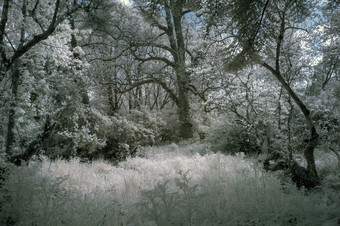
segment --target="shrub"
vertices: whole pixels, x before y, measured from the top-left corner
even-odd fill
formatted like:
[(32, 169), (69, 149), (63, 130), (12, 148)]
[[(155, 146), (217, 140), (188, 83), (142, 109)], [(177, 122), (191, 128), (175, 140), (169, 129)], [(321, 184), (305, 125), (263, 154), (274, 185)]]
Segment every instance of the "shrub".
[(160, 134), (160, 142), (163, 143), (167, 143), (178, 142), (180, 139), (180, 132), (179, 134), (180, 123), (178, 119), (177, 110), (174, 108), (166, 108), (168, 109), (163, 109), (161, 113), (161, 117), (165, 124), (161, 129)]
[(135, 110), (129, 113), (123, 113), (112, 116), (107, 116), (96, 110), (92, 109), (78, 111), (74, 111), (69, 120), (63, 119), (58, 132), (45, 143), (44, 147), (46, 155), (53, 159), (60, 157), (68, 159), (77, 156), (85, 160), (91, 160), (101, 158), (116, 162), (123, 160), (127, 157), (134, 154), (140, 146), (150, 146), (162, 140), (162, 132), (166, 126), (159, 113), (153, 113)]
[(235, 123), (230, 123), (222, 121), (217, 121), (219, 122), (215, 122), (207, 136), (207, 140), (211, 145), (211, 150), (216, 152), (219, 151), (223, 153), (230, 154), (235, 154), (241, 152), (248, 154), (258, 154), (261, 150), (258, 144), (257, 145), (257, 140), (256, 136), (251, 133), (248, 129), (242, 126)]

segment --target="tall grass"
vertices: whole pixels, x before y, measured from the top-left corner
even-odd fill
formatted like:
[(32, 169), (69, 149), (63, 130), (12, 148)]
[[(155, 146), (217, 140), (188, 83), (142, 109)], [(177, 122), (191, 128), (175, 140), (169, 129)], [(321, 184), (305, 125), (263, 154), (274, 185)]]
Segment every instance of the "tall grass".
[(307, 195), (305, 191), (296, 189), (294, 185), (288, 181), (283, 185), (277, 174), (264, 172), (255, 161), (246, 160), (243, 155), (233, 156), (227, 156), (217, 153), (205, 153), (206, 146), (199, 144), (179, 146), (172, 144), (167, 146), (149, 148), (141, 151), (139, 157), (131, 158), (117, 166), (113, 166), (104, 161), (98, 161), (91, 163), (82, 163), (77, 159), (66, 161), (59, 160), (52, 162), (46, 159), (39, 163), (32, 163), (28, 166), (13, 169), (12, 173), (2, 186), (0, 200), (2, 204), (0, 217), (2, 225), (53, 225), (157, 225), (161, 226), (174, 225), (297, 225), (336, 225), (340, 216), (340, 197), (336, 191), (326, 187)]

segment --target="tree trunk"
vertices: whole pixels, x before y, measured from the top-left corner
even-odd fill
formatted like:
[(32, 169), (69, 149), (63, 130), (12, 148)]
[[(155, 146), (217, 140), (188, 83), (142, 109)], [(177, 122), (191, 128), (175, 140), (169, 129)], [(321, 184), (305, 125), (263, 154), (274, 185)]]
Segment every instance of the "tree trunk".
[[(12, 146), (15, 140), (14, 127), (15, 129), (15, 110), (17, 103), (17, 99), (19, 83), (20, 73), (20, 68), (21, 64), (20, 60), (18, 60), (11, 66), (7, 65), (7, 70), (12, 70), (12, 99), (10, 108), (7, 128), (6, 149), (6, 153), (9, 157), (12, 153)], [(24, 0), (22, 3), (22, 7), (23, 23), (20, 30), (20, 38), (18, 48), (22, 47), (24, 43), (25, 34), (26, 34), (24, 25), (26, 21), (26, 1)], [(6, 61), (5, 59), (6, 53), (2, 61)], [(3, 45), (2, 41), (3, 41), (1, 38), (1, 42)]]
[(189, 77), (186, 72), (185, 59), (185, 49), (183, 36), (181, 22), (182, 14), (179, 15), (174, 15), (173, 18), (174, 22), (175, 34), (177, 42), (177, 56), (175, 60), (175, 70), (177, 78), (178, 92), (178, 108), (179, 120), (181, 124), (180, 129), (180, 136), (185, 139), (193, 138), (193, 130), (191, 121), (189, 101)]
[(292, 159), (293, 159), (292, 141), (291, 130), (291, 126), (292, 118), (293, 114), (294, 106), (291, 101), (291, 99), (289, 96), (288, 102), (290, 107), (289, 110), (287, 123), (288, 137), (288, 146), (289, 158)]
[(281, 130), (281, 119), (282, 109), (281, 105), (282, 91), (282, 87), (281, 85), (280, 92), (278, 102), (278, 108), (277, 106), (278, 114), (278, 128), (280, 132)]
[(179, 118), (181, 124), (180, 129), (180, 136), (185, 139), (188, 139), (193, 137), (193, 132), (190, 114), (190, 110), (188, 98), (188, 90), (185, 81), (180, 81), (183, 79), (178, 79), (178, 88), (179, 96), (178, 100), (179, 100), (178, 106), (178, 110)]
[[(0, 66), (0, 72), (3, 73), (3, 70), (6, 70), (7, 64), (6, 66), (7, 62), (6, 53), (4, 41), (5, 36), (5, 32), (8, 19), (8, 15), (9, 11), (10, 0), (5, 0), (1, 6), (2, 10), (0, 25), (0, 55), (1, 59)], [(4, 76), (2, 74), (1, 76), (1, 81)]]
[(108, 115), (113, 116), (117, 111), (116, 107), (115, 98), (113, 94), (113, 87), (111, 83), (110, 83), (107, 88), (108, 99), (109, 103), (109, 110)]
[[(85, 85), (78, 81), (77, 84), (80, 89), (80, 91), (82, 99), (82, 104), (88, 105), (90, 103), (90, 99), (87, 91), (85, 87)], [(71, 48), (72, 50), (78, 46), (78, 42), (73, 32), (71, 35)], [(74, 32), (76, 28), (75, 26), (75, 22), (74, 15), (72, 15), (69, 17), (71, 29)], [(73, 55), (76, 59), (80, 59), (80, 55), (77, 53), (73, 53)], [(74, 0), (73, 3), (74, 6), (78, 5), (77, 4), (77, 0)]]
[(314, 150), (318, 144), (319, 136), (314, 125), (310, 115), (310, 112), (300, 99), (287, 83), (283, 78), (280, 73), (273, 68), (271, 66), (264, 62), (263, 61), (261, 65), (268, 69), (278, 80), (281, 84), (283, 88), (287, 91), (289, 95), (294, 101), (298, 106), (302, 112), (304, 116), (309, 130), (310, 136), (306, 143), (308, 143), (304, 153), (307, 163), (307, 171), (317, 178), (318, 177), (315, 164), (314, 151)]
[(301, 100), (282, 76), (280, 72), (280, 65), (281, 47), (284, 37), (285, 29), (286, 31), (285, 24), (286, 23), (285, 16), (285, 12), (284, 12), (281, 19), (281, 23), (279, 35), (277, 41), (276, 52), (275, 65), (275, 69), (266, 63), (262, 61), (260, 64), (264, 67), (268, 69), (277, 79), (281, 84), (284, 89), (288, 92), (288, 94), (294, 101), (298, 106), (302, 112), (304, 116), (309, 130), (310, 136), (308, 140), (308, 145), (304, 152), (305, 157), (307, 162), (307, 171), (316, 178), (318, 179), (315, 163), (314, 154), (314, 150), (318, 144), (319, 136), (314, 125), (311, 117), (310, 112)]
[(172, 1), (167, 0), (156, 3), (165, 7), (161, 11), (161, 15), (164, 17), (166, 24), (160, 23), (159, 18), (154, 15), (159, 15), (152, 12), (157, 9), (138, 3), (137, 4), (142, 13), (147, 19), (152, 21), (153, 25), (157, 26), (161, 32), (167, 36), (170, 46), (156, 45), (155, 47), (165, 50), (171, 54), (172, 60), (165, 57), (152, 56), (145, 58), (139, 57), (133, 52), (132, 52), (137, 59), (145, 62), (148, 61), (156, 60), (164, 63), (175, 71), (178, 96), (176, 95), (167, 87), (158, 82), (168, 93), (170, 97), (178, 107), (178, 115), (180, 123), (180, 136), (184, 139), (193, 138), (193, 129), (190, 114), (189, 95), (188, 91), (189, 91), (190, 78), (186, 70), (186, 64), (185, 55), (186, 51), (182, 27), (182, 19), (186, 13), (185, 7), (186, 1)]
[(15, 129), (15, 109), (17, 105), (17, 99), (19, 82), (20, 74), (20, 62), (18, 61), (13, 65), (12, 84), (12, 98), (9, 112), (7, 129), (6, 146), (6, 153), (9, 157), (12, 153), (12, 146), (15, 140), (14, 127)]

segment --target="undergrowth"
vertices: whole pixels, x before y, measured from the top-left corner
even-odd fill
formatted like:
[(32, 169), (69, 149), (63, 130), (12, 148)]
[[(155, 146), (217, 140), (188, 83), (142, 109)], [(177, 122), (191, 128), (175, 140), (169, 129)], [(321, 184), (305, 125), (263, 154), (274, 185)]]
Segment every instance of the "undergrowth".
[(316, 191), (307, 194), (303, 189), (298, 190), (293, 184), (288, 181), (284, 183), (277, 174), (264, 172), (255, 161), (246, 160), (243, 155), (228, 156), (218, 153), (210, 153), (206, 145), (196, 144), (179, 146), (174, 143), (168, 146), (147, 148), (141, 151), (138, 156), (114, 166), (104, 161), (96, 161), (92, 163), (81, 163), (77, 158), (69, 161), (57, 160), (52, 162), (46, 159), (41, 162), (33, 162), (27, 166), (12, 168), (7, 180), (2, 183), (0, 199), (1, 204), (0, 225), (130, 225), (157, 225), (161, 226), (174, 225), (210, 225), (328, 225), (337, 224), (339, 219), (340, 199), (337, 191), (330, 187), (324, 186)]

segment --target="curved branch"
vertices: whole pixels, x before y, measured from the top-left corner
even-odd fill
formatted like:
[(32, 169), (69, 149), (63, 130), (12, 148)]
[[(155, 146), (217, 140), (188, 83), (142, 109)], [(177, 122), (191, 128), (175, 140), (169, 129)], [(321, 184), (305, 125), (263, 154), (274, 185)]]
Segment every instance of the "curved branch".
[[(95, 57), (90, 58), (92, 59), (88, 59), (88, 62), (100, 61), (105, 62), (114, 62), (124, 54), (127, 50), (125, 49), (126, 50), (122, 50), (121, 52), (114, 56), (108, 57), (101, 56)], [(102, 55), (104, 55), (103, 53)]]
[(176, 55), (174, 54), (176, 54), (174, 50), (167, 46), (161, 44), (151, 43), (133, 43), (132, 42), (131, 47), (154, 47), (159, 48), (165, 50), (169, 52), (174, 56)]
[[(158, 79), (154, 78), (149, 78), (151, 79), (143, 80), (135, 82), (128, 87), (128, 88), (123, 90), (119, 90), (120, 93), (125, 93), (130, 91), (137, 87), (141, 86), (145, 84), (154, 83), (158, 84), (169, 94), (170, 98), (174, 101), (177, 106), (179, 102), (179, 101), (176, 95), (170, 87), (164, 82)], [(123, 85), (125, 84), (120, 84)]]
[(153, 61), (161, 61), (165, 63), (167, 65), (173, 68), (175, 68), (175, 63), (170, 61), (169, 59), (162, 57), (151, 56), (146, 58), (143, 58), (139, 56), (134, 52), (136, 51), (131, 50), (131, 52), (135, 59), (142, 62)]
[(301, 30), (307, 32), (305, 33), (309, 33), (310, 32), (306, 29), (297, 27), (289, 26), (290, 27), (286, 27), (285, 30), (286, 31), (290, 29), (295, 30)]
[(192, 10), (188, 9), (183, 11), (182, 12), (182, 16), (186, 15), (187, 14), (192, 12)]

